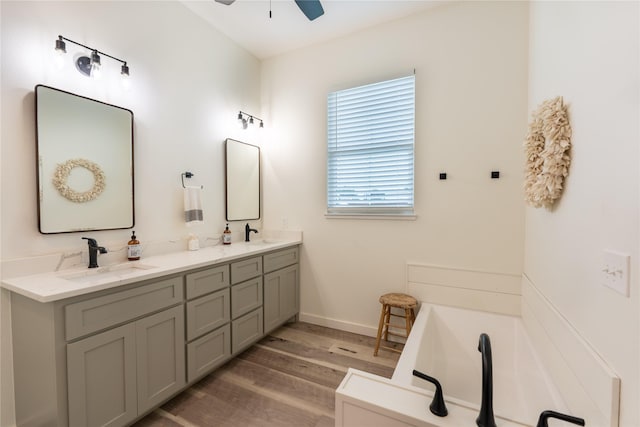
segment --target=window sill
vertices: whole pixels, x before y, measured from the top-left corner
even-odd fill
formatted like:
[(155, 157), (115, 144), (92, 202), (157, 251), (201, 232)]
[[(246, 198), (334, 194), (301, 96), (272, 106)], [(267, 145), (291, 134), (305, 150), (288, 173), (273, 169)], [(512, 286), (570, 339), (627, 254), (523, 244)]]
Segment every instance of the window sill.
[(371, 214), (359, 213), (348, 214), (344, 213), (325, 213), (325, 219), (339, 219), (362, 220), (404, 220), (413, 221), (417, 219), (417, 215), (413, 213), (411, 214), (405, 214), (399, 213), (395, 214), (391, 213), (384, 214), (374, 213)]

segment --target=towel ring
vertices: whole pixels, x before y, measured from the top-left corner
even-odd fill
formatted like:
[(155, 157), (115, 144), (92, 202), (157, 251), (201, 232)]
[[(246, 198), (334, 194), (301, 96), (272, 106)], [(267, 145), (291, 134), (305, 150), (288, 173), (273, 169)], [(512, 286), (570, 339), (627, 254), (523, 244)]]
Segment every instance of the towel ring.
[[(195, 175), (191, 172), (187, 171), (181, 174), (182, 185), (184, 189), (185, 188), (186, 188), (184, 181), (184, 179), (185, 177), (189, 179), (193, 177)], [(200, 187), (202, 189), (204, 188), (202, 184)]]

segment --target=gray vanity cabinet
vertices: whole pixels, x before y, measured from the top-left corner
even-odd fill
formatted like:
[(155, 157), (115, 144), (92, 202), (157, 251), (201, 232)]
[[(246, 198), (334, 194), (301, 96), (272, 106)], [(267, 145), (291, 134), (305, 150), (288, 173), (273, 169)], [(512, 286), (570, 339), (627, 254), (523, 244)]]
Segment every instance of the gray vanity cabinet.
[(186, 384), (185, 367), (185, 356), (184, 345), (185, 341), (184, 326), (184, 310), (182, 305), (142, 319), (136, 322), (137, 399), (138, 414), (142, 414), (158, 405), (178, 391)]
[[(135, 288), (65, 305), (67, 340), (74, 339), (79, 334), (90, 334), (111, 325), (138, 318), (121, 326), (67, 343), (67, 368), (69, 411), (69, 425), (76, 426), (122, 425), (157, 405), (183, 387), (186, 382), (185, 376), (183, 286), (183, 278), (179, 276)], [(174, 305), (163, 311), (156, 311)], [(153, 313), (141, 318), (145, 313)]]
[(261, 256), (238, 261), (231, 264), (231, 278), (232, 326), (232, 354), (238, 354), (263, 336), (263, 322), (262, 303), (263, 299), (262, 274), (263, 261)]
[(133, 420), (139, 415), (156, 406), (182, 388), (185, 383), (184, 334), (184, 317), (182, 306), (177, 306), (114, 329), (100, 333), (67, 345), (67, 362), (69, 413), (69, 425), (74, 426), (119, 426)]
[(186, 289), (187, 301), (186, 305), (187, 355), (187, 382), (192, 383), (226, 361), (231, 357), (231, 330), (230, 326), (231, 316), (229, 265), (223, 265), (192, 273), (186, 274)]
[(15, 293), (11, 293), (16, 413), (17, 426), (125, 426), (183, 388), (186, 383), (185, 372), (184, 276), (179, 275), (150, 280), (46, 303), (39, 302)]
[(284, 250), (265, 255), (264, 258), (264, 300), (263, 304), (264, 318), (264, 333), (266, 334), (284, 323), (299, 312), (299, 256), (298, 247), (290, 249)]
[(67, 350), (67, 373), (69, 392), (69, 426), (118, 426), (134, 420), (138, 415), (136, 391), (136, 325), (128, 324), (68, 345)]
[(69, 413), (69, 426), (116, 426), (123, 425), (135, 419), (138, 415), (136, 391), (136, 332), (134, 324), (128, 324), (68, 345), (67, 349)]
[(61, 427), (118, 426), (128, 425), (233, 357), (297, 314), (299, 310), (299, 271), (298, 248), (294, 246), (156, 278), (48, 302), (40, 302), (18, 293), (11, 293), (11, 309), (16, 421), (20, 427), (57, 426)]

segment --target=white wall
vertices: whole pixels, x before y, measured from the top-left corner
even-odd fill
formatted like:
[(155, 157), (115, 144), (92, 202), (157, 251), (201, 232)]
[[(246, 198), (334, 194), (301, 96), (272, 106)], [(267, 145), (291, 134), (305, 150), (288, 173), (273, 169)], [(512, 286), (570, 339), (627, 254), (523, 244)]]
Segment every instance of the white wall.
[[(223, 141), (226, 136), (257, 143), (255, 137), (238, 131), (233, 120), (239, 109), (264, 115), (269, 142), (263, 145), (264, 227), (304, 230), (301, 308), (305, 318), (367, 333), (375, 329), (379, 311), (378, 295), (403, 288), (406, 260), (515, 275), (524, 272), (622, 377), (622, 426), (639, 425), (640, 337), (638, 266), (638, 3), (535, 2), (530, 6), (524, 2), (469, 2), (452, 4), (313, 47), (267, 60), (261, 63), (175, 2), (1, 2), (1, 169), (2, 203), (0, 252), (5, 263), (37, 255), (85, 249), (78, 235), (42, 236), (37, 231), (35, 183), (34, 85), (42, 83), (132, 109), (135, 113), (136, 187), (136, 231), (143, 243), (181, 247), (187, 230), (181, 220), (180, 172), (195, 172), (194, 183), (204, 183), (206, 224), (196, 231), (216, 237), (224, 226)], [(415, 68), (417, 77), (416, 134), (416, 221), (360, 221), (325, 218), (325, 109), (327, 92), (409, 73)], [(573, 162), (564, 197), (555, 211), (526, 210), (526, 240), (522, 188), (522, 141), (526, 132), (527, 112), (546, 98), (561, 94), (569, 104), (574, 136)], [(55, 72), (49, 60), (58, 33), (130, 61), (133, 87), (126, 93), (107, 75), (99, 82), (90, 81), (71, 69)], [(599, 285), (600, 259), (605, 247), (632, 254), (632, 298), (624, 298)], [(1, 294), (1, 374), (10, 372), (6, 318), (8, 298)], [(102, 243), (123, 248), (130, 233), (125, 230), (90, 233)], [(6, 410), (7, 382), (3, 375), (1, 424), (5, 426), (13, 414)], [(501, 180), (489, 180), (490, 170), (500, 169)], [(449, 180), (438, 181), (438, 172), (448, 172)], [(231, 224), (238, 239), (241, 224)]]
[[(8, 2), (2, 1), (2, 95), (3, 107), (2, 148), (3, 254), (4, 260), (50, 252), (59, 248), (84, 248), (77, 234), (55, 236), (38, 234), (35, 189), (34, 85), (41, 83), (134, 110), (135, 125), (136, 232), (143, 243), (186, 237), (187, 230), (182, 219), (181, 173), (188, 170), (196, 174), (191, 183), (205, 185), (203, 199), (206, 225), (195, 230), (205, 234), (219, 234), (224, 227), (224, 138), (231, 136), (245, 140), (235, 121), (239, 109), (254, 111), (259, 107), (260, 62), (179, 3), (173, 2)], [(115, 68), (103, 71), (103, 79), (94, 81), (83, 76), (74, 69), (71, 61), (73, 45), (67, 42), (69, 60), (64, 70), (56, 70), (52, 63), (54, 41), (59, 34), (129, 61), (133, 86), (126, 92), (119, 85), (119, 65), (105, 57), (102, 65)], [(102, 243), (119, 242), (126, 246), (130, 233), (124, 230), (92, 233)]]
[[(568, 106), (573, 135), (572, 162), (563, 197), (552, 211), (528, 208), (526, 214), (525, 274), (614, 370), (622, 379), (620, 426), (640, 426), (639, 407), (640, 355), (638, 255), (639, 179), (638, 175), (640, 130), (639, 66), (640, 34), (638, 2), (533, 2), (530, 11), (529, 106), (531, 111), (545, 99), (561, 95)], [(631, 254), (631, 297), (627, 298), (600, 285), (603, 253), (605, 249)]]
[[(0, 5), (1, 17), (1, 86), (2, 112), (1, 141), (2, 229), (1, 244), (2, 261), (6, 265), (23, 258), (62, 252), (87, 251), (80, 234), (42, 235), (38, 233), (36, 199), (34, 85), (44, 84), (131, 109), (135, 117), (135, 150), (136, 234), (151, 251), (155, 247), (186, 248), (187, 229), (182, 219), (182, 198), (180, 174), (188, 170), (194, 173), (193, 184), (203, 184), (204, 225), (192, 228), (203, 238), (219, 236), (225, 225), (224, 184), (224, 138), (231, 137), (252, 143), (258, 142), (254, 137), (238, 129), (235, 120), (239, 109), (259, 115), (260, 62), (177, 2), (63, 2), (1, 1)], [(123, 91), (119, 83), (119, 66), (108, 58), (102, 57), (104, 69), (102, 80), (94, 81), (79, 74), (71, 64), (73, 45), (67, 44), (69, 59), (64, 70), (56, 70), (52, 65), (54, 42), (59, 34), (128, 61), (133, 82), (129, 91)], [(0, 425), (9, 425), (12, 417), (10, 381), (11, 365), (7, 318), (10, 309), (7, 294), (3, 290), (1, 311), (2, 411)], [(130, 229), (87, 233), (112, 250), (106, 257), (124, 259), (124, 248), (130, 236)], [(241, 223), (231, 224), (235, 237), (240, 238)]]
[[(451, 267), (521, 275), (523, 254), (524, 210), (522, 191), (522, 143), (526, 129), (528, 20), (528, 5), (521, 2), (468, 2), (443, 5), (435, 9), (316, 46), (269, 59), (263, 62), (262, 93), (263, 108), (272, 127), (271, 141), (265, 152), (265, 228), (289, 227), (304, 230), (301, 281), (301, 311), (305, 319), (367, 333), (375, 332), (380, 308), (378, 297), (385, 292), (404, 290), (405, 261), (412, 260)], [(415, 200), (417, 221), (326, 219), (326, 95), (331, 91), (410, 73), (416, 70)], [(500, 180), (490, 180), (491, 170), (501, 171)], [(448, 172), (447, 181), (438, 181), (439, 172)]]

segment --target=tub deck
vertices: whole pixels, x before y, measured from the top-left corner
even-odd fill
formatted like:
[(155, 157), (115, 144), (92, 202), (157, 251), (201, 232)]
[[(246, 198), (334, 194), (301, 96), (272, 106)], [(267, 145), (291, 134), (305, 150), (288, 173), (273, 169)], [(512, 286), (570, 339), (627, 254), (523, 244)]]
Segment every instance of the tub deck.
[[(493, 363), (493, 404), (496, 422), (500, 426), (535, 426), (541, 412), (549, 409), (565, 413), (569, 412), (551, 378), (540, 361), (519, 317), (423, 303), (391, 380), (351, 368), (336, 392), (336, 427), (376, 426), (395, 427), (403, 426), (446, 427), (474, 425), (479, 412), (482, 386), (482, 362), (478, 347), (480, 333), (487, 333), (491, 338)], [(448, 417), (437, 417), (429, 412), (434, 386), (412, 375), (413, 368), (438, 379), (442, 385), (449, 413)]]
[(398, 383), (433, 390), (432, 385), (412, 375), (412, 370), (416, 369), (438, 379), (442, 385), (447, 401), (475, 410), (480, 407), (482, 384), (481, 354), (477, 351), (479, 335), (486, 332), (491, 340), (493, 364), (493, 405), (495, 414), (518, 423), (535, 425), (541, 411), (550, 409), (560, 412), (568, 412), (567, 408), (549, 375), (540, 361), (519, 317), (423, 303), (417, 318), (411, 335), (391, 379)]

